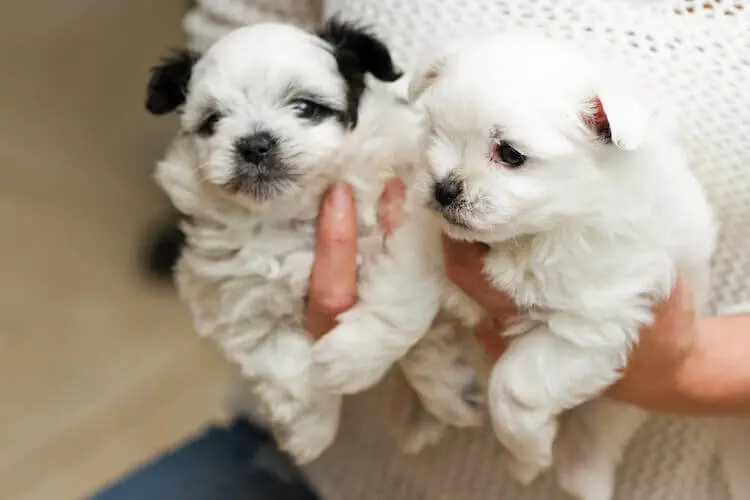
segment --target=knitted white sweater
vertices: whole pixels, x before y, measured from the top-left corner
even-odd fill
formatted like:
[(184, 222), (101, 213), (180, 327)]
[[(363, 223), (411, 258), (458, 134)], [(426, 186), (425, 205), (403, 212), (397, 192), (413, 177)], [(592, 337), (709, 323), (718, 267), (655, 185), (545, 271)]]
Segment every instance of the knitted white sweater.
[[(272, 19), (293, 22), (310, 28), (324, 16), (338, 10), (347, 17), (371, 23), (394, 50), (400, 64), (407, 67), (433, 39), (455, 36), (475, 28), (501, 29), (520, 26), (538, 27), (554, 37), (570, 39), (621, 59), (650, 84), (656, 94), (674, 100), (683, 115), (685, 142), (697, 173), (706, 186), (723, 228), (714, 265), (714, 309), (719, 312), (750, 302), (750, 1), (741, 0), (332, 0), (202, 0), (184, 19), (190, 45), (200, 50), (237, 25)], [(414, 459), (397, 453), (389, 426), (389, 381), (370, 392), (350, 399), (336, 444), (308, 469), (327, 500), (440, 500), (467, 499), (554, 500), (563, 498), (550, 474), (525, 490), (507, 476), (499, 460), (500, 450), (493, 436), (486, 431), (455, 432), (439, 446)], [(723, 500), (731, 498), (722, 480), (717, 463), (714, 421), (658, 416), (641, 430), (626, 455), (618, 477), (617, 500)], [(732, 457), (734, 466), (746, 471), (750, 484), (750, 445), (745, 454)], [(750, 425), (736, 422), (738, 438), (750, 442)]]

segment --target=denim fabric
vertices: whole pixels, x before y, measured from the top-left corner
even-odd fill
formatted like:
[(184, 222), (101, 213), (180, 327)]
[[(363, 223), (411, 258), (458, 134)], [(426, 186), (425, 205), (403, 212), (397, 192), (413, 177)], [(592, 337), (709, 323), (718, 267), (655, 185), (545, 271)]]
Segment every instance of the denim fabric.
[(321, 500), (302, 473), (287, 456), (278, 450), (268, 434), (251, 423), (243, 420), (237, 420), (227, 427), (212, 427), (169, 452), (158, 457), (152, 462), (131, 473), (106, 489), (92, 496), (92, 500)]

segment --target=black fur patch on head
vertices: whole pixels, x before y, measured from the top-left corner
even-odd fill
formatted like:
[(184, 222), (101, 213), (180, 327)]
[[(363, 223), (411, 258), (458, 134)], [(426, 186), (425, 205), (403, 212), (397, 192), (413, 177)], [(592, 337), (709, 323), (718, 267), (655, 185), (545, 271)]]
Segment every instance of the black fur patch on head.
[(162, 115), (174, 111), (185, 102), (188, 84), (191, 76), (193, 67), (199, 58), (199, 54), (188, 50), (179, 50), (174, 52), (165, 58), (157, 65), (152, 68), (150, 80), (148, 84), (146, 107), (149, 112), (155, 115)]
[(385, 44), (365, 27), (352, 22), (343, 21), (338, 16), (334, 16), (318, 32), (318, 36), (332, 45), (338, 68), (348, 86), (347, 105), (347, 120), (350, 127), (354, 127), (357, 123), (359, 102), (366, 88), (365, 79), (365, 74), (369, 73), (379, 80), (388, 82), (397, 81), (403, 74), (395, 68), (390, 52)]

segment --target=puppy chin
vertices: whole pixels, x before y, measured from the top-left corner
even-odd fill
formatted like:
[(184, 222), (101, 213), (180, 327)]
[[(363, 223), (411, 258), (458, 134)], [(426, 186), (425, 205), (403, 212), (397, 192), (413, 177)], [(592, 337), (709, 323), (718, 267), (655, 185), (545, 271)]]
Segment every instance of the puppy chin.
[(240, 198), (250, 199), (256, 204), (262, 205), (280, 199), (291, 197), (297, 190), (297, 185), (291, 177), (264, 177), (254, 178), (239, 177), (222, 187), (228, 192)]
[(481, 233), (472, 229), (460, 226), (457, 226), (445, 220), (442, 225), (442, 229), (445, 234), (452, 239), (471, 242), (483, 242), (486, 240)]
[(239, 162), (223, 163), (219, 165), (209, 163), (202, 165), (203, 181), (212, 185), (222, 192), (224, 196), (229, 198), (247, 208), (257, 209), (274, 201), (293, 197), (299, 190), (299, 177), (292, 168), (281, 162), (276, 161), (263, 165), (250, 165)]
[(512, 238), (518, 236), (512, 225), (506, 224), (497, 225), (495, 224), (489, 225), (484, 221), (470, 218), (471, 217), (454, 212), (447, 212), (432, 209), (431, 211), (443, 233), (455, 240), (459, 240), (473, 242), (480, 242), (489, 244), (501, 242)]
[(298, 194), (300, 189), (297, 183), (291, 179), (257, 180), (243, 179), (233, 178), (219, 182), (204, 178), (203, 183), (215, 196), (229, 201), (255, 213), (262, 213), (280, 201), (294, 199)]
[(472, 241), (478, 240), (480, 235), (467, 220), (454, 212), (448, 212), (432, 207), (430, 211), (444, 234), (453, 239), (459, 240)]

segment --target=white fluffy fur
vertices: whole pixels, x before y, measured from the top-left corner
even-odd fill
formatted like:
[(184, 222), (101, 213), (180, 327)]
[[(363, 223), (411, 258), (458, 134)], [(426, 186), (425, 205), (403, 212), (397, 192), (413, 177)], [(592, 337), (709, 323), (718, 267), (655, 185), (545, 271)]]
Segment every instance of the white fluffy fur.
[[(359, 124), (350, 131), (332, 118), (317, 124), (300, 123), (281, 94), (292, 87), (314, 94), (340, 108), (345, 106), (346, 87), (330, 48), (319, 37), (286, 25), (262, 24), (236, 30), (214, 44), (195, 64), (182, 115), (183, 131), (157, 169), (157, 179), (178, 209), (191, 218), (185, 225), (187, 244), (177, 269), (178, 291), (191, 307), (198, 332), (215, 340), (228, 358), (238, 363), (249, 388), (284, 449), (302, 463), (317, 457), (335, 439), (341, 398), (313, 386), (309, 372), (312, 344), (302, 325), (303, 303), (314, 254), (316, 220), (322, 193), (333, 182), (342, 181), (353, 185), (359, 213), (360, 281), (369, 283), (372, 258), (383, 251), (382, 235), (376, 221), (376, 203), (386, 179), (394, 175), (409, 177), (420, 154), (421, 116), (394, 89), (373, 80), (359, 105)], [(450, 325), (437, 324), (436, 341), (424, 343), (425, 355), (415, 348), (414, 360), (402, 362), (427, 406), (434, 408), (433, 398), (444, 399), (442, 406), (456, 413), (443, 420), (460, 425), (477, 422), (478, 411), (460, 400), (476, 378), (450, 337)], [(232, 148), (238, 138), (257, 129), (269, 130), (282, 139), (280, 154), (285, 167), (293, 168), (299, 176), (279, 188), (271, 198), (258, 199), (245, 193), (232, 193), (222, 188), (237, 172)], [(212, 137), (202, 137), (192, 132), (205, 115), (207, 106), (225, 109)], [(404, 445), (414, 451), (428, 442), (421, 423)], [(432, 436), (444, 425), (422, 410)], [(449, 376), (443, 377), (439, 368), (444, 365)]]
[[(691, 173), (668, 121), (625, 84), (623, 79), (569, 47), (532, 35), (509, 34), (478, 39), (437, 55), (411, 83), (412, 96), (425, 108), (429, 129), (426, 169), (409, 195), (410, 218), (388, 243), (388, 254), (378, 261), (373, 280), (362, 284), (359, 304), (339, 317), (340, 325), (313, 347), (317, 381), (336, 394), (359, 392), (377, 382), (391, 365), (422, 340), (440, 308), (445, 307), (468, 326), (476, 325), (483, 311), (445, 278), (439, 233), (490, 245), (483, 269), (496, 288), (510, 294), (522, 312), (518, 327), (505, 334), (524, 332), (493, 367), (489, 382), (490, 413), (497, 437), (509, 451), (511, 472), (526, 483), (555, 461), (560, 482), (567, 491), (584, 500), (608, 500), (613, 496), (614, 472), (624, 447), (645, 416), (640, 410), (595, 398), (618, 378), (641, 327), (652, 323), (651, 307), (670, 293), (678, 268), (695, 289), (699, 308), (708, 292), (708, 268), (717, 230), (702, 188)], [(433, 185), (450, 175), (464, 186), (459, 205), (441, 213), (434, 208)], [(516, 170), (490, 158), (490, 148), (501, 140), (510, 143), (529, 158)], [(605, 144), (587, 124), (595, 112), (594, 98), (599, 97), (611, 128), (612, 144)], [(562, 429), (558, 434), (558, 418), (570, 409)]]

